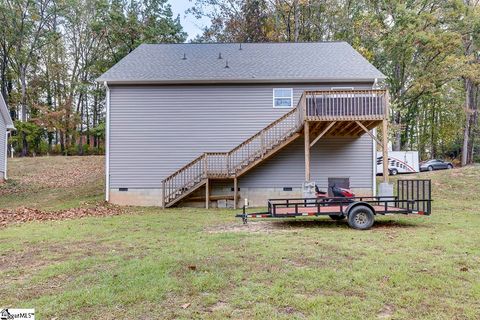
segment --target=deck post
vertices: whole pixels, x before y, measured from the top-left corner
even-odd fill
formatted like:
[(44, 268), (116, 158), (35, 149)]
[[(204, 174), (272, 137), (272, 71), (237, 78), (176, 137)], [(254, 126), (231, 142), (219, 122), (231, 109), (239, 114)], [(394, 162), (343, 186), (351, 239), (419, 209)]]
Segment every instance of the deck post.
[(165, 209), (166, 205), (166, 184), (164, 179), (162, 182), (162, 209)]
[(305, 164), (305, 181), (308, 182), (310, 181), (310, 139), (309, 126), (309, 122), (305, 120), (304, 130), (304, 134)]
[(382, 147), (383, 155), (382, 154), (383, 162), (383, 177), (384, 183), (388, 183), (389, 181), (388, 160), (388, 123), (386, 118), (382, 122), (382, 137), (383, 143)]
[(237, 209), (238, 193), (238, 180), (236, 176), (234, 179), (234, 209)]
[(206, 179), (206, 185), (205, 183), (206, 193), (205, 208), (208, 209), (209, 209), (209, 179)]

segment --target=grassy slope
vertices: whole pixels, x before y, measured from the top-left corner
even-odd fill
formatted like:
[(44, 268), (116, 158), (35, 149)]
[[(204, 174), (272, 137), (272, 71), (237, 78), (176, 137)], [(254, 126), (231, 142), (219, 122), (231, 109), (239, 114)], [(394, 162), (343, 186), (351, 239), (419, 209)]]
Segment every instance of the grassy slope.
[[(57, 222), (23, 224), (0, 231), (0, 275), (3, 280), (1, 306), (35, 307), (42, 320), (53, 317), (75, 319), (124, 319), (130, 316), (148, 319), (181, 318), (280, 318), (379, 319), (476, 319), (480, 318), (480, 245), (479, 183), (480, 166), (425, 174), (434, 180), (434, 214), (430, 217), (380, 217), (372, 230), (364, 232), (349, 229), (344, 222), (337, 223), (326, 219), (306, 220), (250, 222), (247, 228), (243, 228), (230, 210), (176, 209), (163, 211), (155, 208), (130, 208), (131, 215)], [(61, 191), (57, 200), (49, 188), (33, 193), (23, 190), (29, 197), (20, 194), (0, 198), (2, 207), (31, 206), (30, 200), (32, 195), (36, 206), (43, 208), (57, 208), (100, 199), (102, 184), (99, 180), (85, 185), (94, 186), (89, 192), (80, 184)], [(14, 161), (12, 173), (23, 172), (30, 159)], [(36, 159), (47, 166), (58, 159)], [(71, 196), (74, 200), (65, 205), (63, 200)], [(45, 203), (42, 194), (51, 199)]]
[(9, 183), (0, 186), (0, 208), (11, 208), (23, 206), (47, 210), (58, 210), (83, 205), (90, 202), (97, 202), (103, 198), (104, 174), (104, 157), (92, 156), (90, 157), (43, 157), (19, 159), (9, 159)]

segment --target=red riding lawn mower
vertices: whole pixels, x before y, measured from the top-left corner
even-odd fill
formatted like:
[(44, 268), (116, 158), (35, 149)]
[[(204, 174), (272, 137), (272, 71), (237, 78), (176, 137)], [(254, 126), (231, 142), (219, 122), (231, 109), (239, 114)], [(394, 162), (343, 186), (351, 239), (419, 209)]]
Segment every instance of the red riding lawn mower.
[[(332, 196), (336, 198), (354, 198), (355, 194), (349, 189), (337, 187), (336, 185), (330, 187), (332, 192)], [(316, 184), (315, 186), (315, 190), (317, 199), (318, 198), (327, 198), (328, 196), (328, 192), (320, 190)]]

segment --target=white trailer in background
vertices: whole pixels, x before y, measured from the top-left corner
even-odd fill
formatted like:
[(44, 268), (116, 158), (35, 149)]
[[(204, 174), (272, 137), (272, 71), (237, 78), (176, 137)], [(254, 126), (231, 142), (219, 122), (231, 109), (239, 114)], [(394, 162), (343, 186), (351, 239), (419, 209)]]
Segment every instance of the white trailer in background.
[[(399, 173), (415, 173), (419, 172), (419, 160), (418, 151), (389, 151), (388, 154), (389, 158), (388, 160), (389, 162), (388, 167), (391, 175), (395, 175)], [(377, 152), (377, 174), (383, 174), (383, 158), (381, 152)]]

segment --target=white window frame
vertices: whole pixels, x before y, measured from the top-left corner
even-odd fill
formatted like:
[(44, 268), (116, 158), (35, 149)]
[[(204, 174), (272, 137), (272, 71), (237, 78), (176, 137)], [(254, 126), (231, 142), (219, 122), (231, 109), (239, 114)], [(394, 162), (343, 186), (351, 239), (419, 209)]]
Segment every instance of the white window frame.
[[(272, 102), (273, 108), (280, 109), (286, 109), (293, 108), (293, 88), (273, 88), (272, 93)], [(276, 106), (275, 103), (276, 96), (275, 95), (275, 90), (290, 90), (290, 97), (291, 103), (290, 101), (290, 106)], [(279, 98), (287, 99), (287, 97), (276, 97)]]
[(331, 91), (353, 91), (354, 89), (354, 87), (331, 87)]

